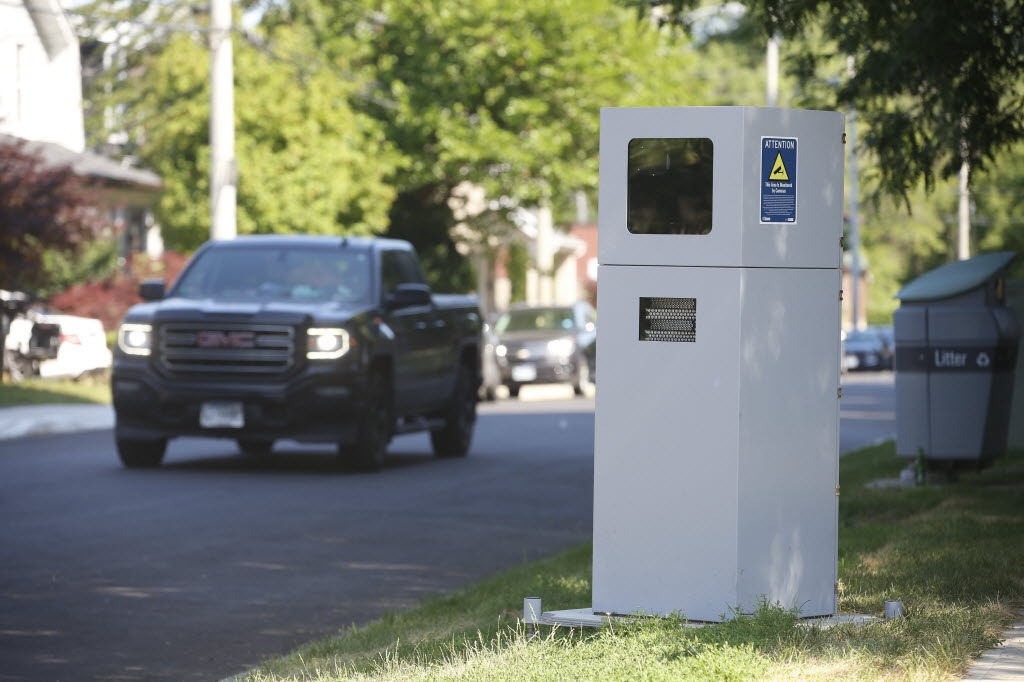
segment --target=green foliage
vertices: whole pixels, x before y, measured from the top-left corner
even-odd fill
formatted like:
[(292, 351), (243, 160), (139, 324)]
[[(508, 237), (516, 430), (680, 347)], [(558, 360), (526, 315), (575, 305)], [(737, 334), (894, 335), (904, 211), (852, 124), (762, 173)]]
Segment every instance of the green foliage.
[[(413, 161), (401, 174), (401, 187), (414, 187), (443, 180), (453, 184), (465, 178), (484, 187), (490, 197), (510, 196), (526, 204), (568, 195), (577, 188), (596, 186), (599, 107), (606, 106), (692, 100), (693, 86), (680, 77), (686, 58), (654, 32), (635, 25), (630, 16), (607, 2), (568, 0), (509, 3), (496, 0), (443, 2), (396, 0), (381, 6), (380, 18), (369, 38), (369, 48), (382, 98), (367, 103), (367, 109), (387, 126), (389, 136)], [(334, 11), (350, 13), (350, 6), (338, 6)]]
[[(239, 232), (373, 233), (384, 230), (393, 190), (384, 180), (397, 161), (373, 122), (352, 112), (345, 100), (353, 87), (327, 69), (311, 75), (292, 63), (270, 58), (243, 44), (237, 51), (237, 153), (239, 169), (238, 212)], [(177, 37), (148, 64), (147, 93), (139, 99), (142, 110), (154, 113), (143, 155), (164, 176), (167, 189), (161, 200), (159, 217), (169, 244), (191, 251), (208, 238), (210, 221), (207, 67), (207, 51), (190, 38)]]
[(868, 309), (869, 322), (875, 324), (891, 323), (893, 311), (900, 305), (895, 296), (901, 287), (916, 276), (952, 260), (955, 256), (953, 245), (956, 241), (956, 183), (944, 180), (930, 195), (921, 187), (908, 195), (914, 210), (908, 214), (899, 203), (889, 200), (882, 200), (875, 204), (862, 205), (861, 243), (869, 274)]
[(526, 247), (521, 241), (517, 240), (508, 245), (508, 255), (506, 266), (511, 284), (511, 292), (510, 301), (515, 302), (523, 302), (526, 298), (526, 276), (529, 256)]
[[(382, 232), (397, 192), (413, 195), (428, 189), (439, 207), (447, 211), (447, 196), (432, 191), (468, 180), (486, 188), (490, 197), (508, 197), (508, 208), (544, 200), (566, 213), (575, 189), (596, 190), (599, 110), (603, 105), (702, 104), (711, 81), (687, 77), (697, 58), (681, 42), (633, 21), (632, 14), (605, 0), (596, 5), (588, 0), (449, 2), (326, 3), (312, 0), (300, 3), (265, 3), (266, 14), (254, 33), (235, 41), (239, 232)], [(169, 247), (189, 251), (205, 239), (209, 231), (208, 54), (197, 33), (160, 33), (143, 42), (127, 30), (123, 40), (138, 47), (126, 60), (129, 78), (99, 80), (88, 95), (91, 111), (117, 112), (144, 162), (163, 176), (167, 187), (157, 211)], [(96, 24), (92, 30), (119, 30), (114, 18), (141, 17), (146, 10), (178, 25), (197, 21), (180, 15), (181, 6), (95, 0), (82, 13), (112, 16), (109, 25)], [(468, 269), (451, 270), (454, 259), (450, 238), (442, 237), (423, 250), (433, 278), (466, 281)], [(392, 231), (410, 233), (411, 226), (391, 225)], [(442, 217), (429, 234), (452, 220)]]
[(1024, 144), (1018, 144), (1000, 158), (1000, 163), (984, 172), (975, 174), (971, 184), (978, 189), (971, 194), (974, 204), (973, 221), (979, 251), (1010, 250), (1024, 256)]
[(368, 235), (384, 232), (388, 224), (388, 212), (396, 194), (388, 179), (403, 161), (376, 121), (352, 108), (351, 103), (368, 84), (340, 60), (311, 67), (304, 61), (294, 62), (280, 55), (294, 55), (293, 60), (316, 58), (306, 52), (308, 35), (298, 28), (283, 27), (275, 31), (271, 56), (243, 45), (238, 49), (236, 112), (240, 175), (239, 194), (239, 232), (296, 232)]
[[(1020, 76), (1024, 45), (1018, 38), (1024, 30), (1024, 16), (1013, 2), (1002, 0), (977, 0), (973, 2), (935, 2), (928, 0), (793, 0), (782, 3), (771, 0), (754, 0), (747, 3), (755, 20), (764, 27), (764, 37), (778, 33), (786, 40), (817, 34), (818, 40), (805, 40), (790, 64), (808, 92), (814, 91), (822, 108), (843, 109), (853, 105), (867, 125), (866, 142), (878, 159), (878, 189), (886, 194), (904, 198), (920, 184), (930, 191), (938, 179), (956, 176), (964, 159), (978, 172), (994, 164), (999, 154), (1024, 137), (1024, 83)], [(697, 0), (668, 0), (668, 21), (684, 26), (690, 9), (701, 3)], [(855, 70), (852, 76), (835, 69), (838, 61), (852, 56)], [(839, 87), (821, 87), (820, 77), (835, 79)], [(638, 9), (645, 4), (629, 1)]]
[(427, 187), (415, 191), (401, 193), (391, 208), (387, 237), (407, 240), (415, 246), (432, 288), (439, 292), (470, 292), (475, 290), (476, 284), (475, 275), (468, 260), (458, 253), (451, 235), (453, 224), (452, 212), (442, 200), (448, 195), (445, 187)]
[[(238, 233), (275, 233), (376, 234), (386, 229), (388, 209), (396, 193), (387, 178), (402, 161), (375, 121), (351, 108), (350, 102), (365, 86), (365, 80), (338, 63), (322, 63), (309, 52), (305, 34), (297, 28), (283, 27), (276, 31), (273, 45), (253, 46), (237, 39), (234, 43), (236, 147), (238, 175)], [(124, 113), (121, 122), (139, 142), (139, 157), (164, 178), (165, 190), (155, 211), (168, 247), (190, 252), (208, 238), (210, 221), (209, 78), (209, 51), (195, 36), (180, 33), (148, 46), (145, 51), (134, 55), (138, 77), (119, 82), (105, 101)]]
[[(500, 202), (472, 220), (474, 250), (487, 254), (515, 241), (507, 211), (545, 200), (561, 225), (574, 219), (574, 193), (581, 189), (596, 206), (599, 111), (603, 106), (760, 105), (763, 101), (765, 35), (770, 26), (782, 26), (780, 105), (845, 109), (856, 103), (860, 125), (862, 196), (875, 198), (861, 203), (863, 253), (870, 269), (869, 321), (888, 322), (901, 284), (954, 257), (955, 187), (943, 177), (953, 166), (959, 115), (1005, 115), (989, 133), (971, 125), (971, 151), (984, 161), (1007, 146), (1000, 141), (1021, 117), (1011, 105), (1019, 100), (1021, 80), (1006, 73), (1020, 56), (999, 30), (987, 45), (976, 42), (998, 22), (1012, 23), (996, 0), (960, 7), (948, 3), (817, 0), (748, 3), (750, 11), (733, 31), (696, 45), (684, 34), (651, 25), (648, 3), (579, 0), (451, 2), (269, 2), (250, 0), (244, 6), (262, 5), (267, 13), (253, 32), (235, 35), (239, 232), (382, 232), (410, 239), (422, 253), (431, 282), (440, 289), (471, 288), (473, 271), (454, 247), (449, 199), (459, 183), (470, 180)], [(209, 234), (208, 53), (202, 32), (146, 30), (113, 21), (86, 28), (122, 32), (124, 68), (96, 81), (86, 94), (91, 112), (116, 115), (137, 146), (127, 148), (164, 177), (166, 188), (157, 212), (169, 247), (189, 252)], [(1017, 147), (972, 172), (975, 248), (983, 251), (1023, 248), (1018, 216), (1023, 150)], [(96, 0), (79, 9), (84, 15), (147, 19), (175, 27), (202, 24), (206, 17), (180, 3)], [(676, 0), (669, 5), (676, 20), (705, 0)], [(92, 116), (88, 125), (93, 143), (105, 138), (102, 117)], [(948, 76), (957, 64), (978, 83)], [(855, 56), (856, 76), (847, 76), (847, 53)], [(954, 49), (935, 48), (949, 31)], [(895, 191), (902, 204), (885, 199), (879, 190)], [(513, 296), (523, 293), (513, 264)], [(1007, 59), (978, 77), (1000, 54)], [(990, 12), (977, 22), (963, 13)]]
[[(490, 198), (509, 197), (519, 206), (541, 201), (570, 203), (573, 190), (596, 188), (599, 109), (603, 106), (662, 103), (696, 103), (695, 81), (685, 79), (683, 66), (693, 59), (658, 33), (636, 25), (629, 16), (608, 3), (583, 1), (504, 3), (495, 1), (428, 3), (400, 0), (382, 5), (370, 32), (366, 30), (368, 59), (377, 72), (377, 90), (363, 107), (386, 126), (387, 134), (411, 160), (398, 176), (399, 188), (406, 190), (439, 183), (453, 187), (464, 179), (484, 187)], [(337, 6), (333, 12), (359, 16), (350, 6)], [(594, 59), (599, 53), (613, 58)]]
[(38, 292), (44, 297), (60, 292), (76, 284), (89, 281), (107, 279), (115, 274), (118, 262), (117, 241), (109, 234), (83, 245), (77, 255), (55, 250), (48, 250), (43, 253), (43, 267), (46, 273), (46, 285)]

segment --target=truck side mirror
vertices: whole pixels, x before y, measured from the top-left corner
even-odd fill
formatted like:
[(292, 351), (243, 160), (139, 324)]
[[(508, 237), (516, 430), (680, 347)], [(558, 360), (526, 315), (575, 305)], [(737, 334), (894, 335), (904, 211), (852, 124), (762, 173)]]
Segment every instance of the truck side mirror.
[(432, 301), (430, 290), (428, 285), (411, 283), (403, 283), (397, 285), (386, 297), (386, 305), (391, 310), (403, 308), (430, 305)]
[(144, 280), (140, 285), (139, 290), (139, 294), (142, 299), (146, 301), (157, 301), (163, 299), (165, 294), (165, 281), (158, 279)]

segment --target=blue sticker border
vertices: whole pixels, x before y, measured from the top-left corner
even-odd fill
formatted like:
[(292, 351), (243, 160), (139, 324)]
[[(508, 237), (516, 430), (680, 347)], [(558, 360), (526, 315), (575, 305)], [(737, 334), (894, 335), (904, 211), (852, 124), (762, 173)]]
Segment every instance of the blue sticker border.
[[(797, 165), (799, 142), (799, 137), (765, 135), (760, 137), (761, 165), (759, 176), (759, 224), (770, 224), (793, 225), (797, 224), (797, 174), (798, 170)], [(787, 173), (790, 177), (790, 183), (781, 183), (768, 179), (778, 154), (782, 154)], [(766, 211), (766, 199), (771, 199), (773, 204), (778, 203), (779, 197), (785, 198), (785, 205), (782, 210), (775, 208)], [(768, 148), (766, 140), (777, 142), (793, 142), (792, 148), (776, 147)], [(786, 188), (785, 184), (792, 185)]]

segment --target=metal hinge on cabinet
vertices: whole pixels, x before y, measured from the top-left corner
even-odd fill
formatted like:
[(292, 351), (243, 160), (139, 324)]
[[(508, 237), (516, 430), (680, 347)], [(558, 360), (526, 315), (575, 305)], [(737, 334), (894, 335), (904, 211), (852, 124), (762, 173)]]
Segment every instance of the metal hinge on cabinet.
[(836, 485), (835, 488), (835, 494), (836, 496), (840, 496), (840, 485)]
[(839, 387), (837, 390), (837, 399), (841, 399), (842, 397), (842, 387)]

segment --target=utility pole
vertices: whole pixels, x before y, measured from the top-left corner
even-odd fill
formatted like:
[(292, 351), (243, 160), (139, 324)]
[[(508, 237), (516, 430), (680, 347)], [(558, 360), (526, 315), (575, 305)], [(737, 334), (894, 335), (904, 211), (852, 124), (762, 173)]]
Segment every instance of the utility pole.
[[(858, 329), (860, 322), (859, 318), (860, 296), (861, 264), (860, 253), (858, 167), (857, 161), (858, 155), (856, 136), (856, 109), (851, 105), (847, 116), (849, 164), (849, 182), (850, 194), (849, 213), (851, 266), (850, 267), (852, 284), (851, 301), (852, 312), (851, 321), (852, 329)], [(848, 57), (847, 63), (848, 75), (852, 78), (854, 74), (853, 57)]]
[(959, 172), (958, 191), (958, 260), (965, 260), (970, 258), (970, 240), (971, 232), (970, 209), (970, 195), (969, 182), (970, 164), (964, 159)]
[(538, 303), (545, 305), (555, 304), (554, 277), (554, 231), (552, 211), (549, 202), (545, 200), (537, 210), (536, 266), (538, 273)]
[(779, 49), (781, 41), (781, 35), (777, 32), (771, 36), (768, 42), (766, 52), (766, 106), (771, 107), (777, 106), (778, 92), (779, 68)]
[(235, 158), (233, 59), (231, 31), (232, 17), (231, 0), (210, 0), (211, 96), (210, 129), (211, 169), (210, 183), (211, 219), (211, 240), (232, 240), (237, 234), (236, 206), (237, 198), (237, 166)]

